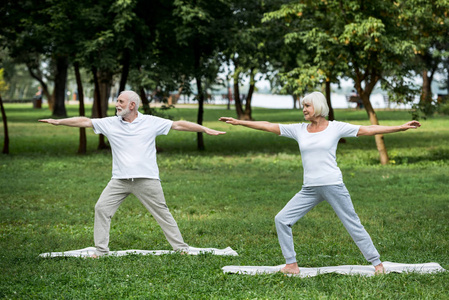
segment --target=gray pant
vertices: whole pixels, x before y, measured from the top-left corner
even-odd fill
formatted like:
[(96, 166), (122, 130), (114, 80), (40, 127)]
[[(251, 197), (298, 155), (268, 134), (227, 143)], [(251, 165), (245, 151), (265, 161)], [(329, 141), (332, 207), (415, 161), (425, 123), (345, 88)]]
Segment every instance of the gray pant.
[(335, 185), (307, 187), (303, 187), (300, 192), (296, 194), (276, 216), (275, 221), (279, 242), (287, 264), (296, 262), (296, 258), (291, 227), (302, 217), (314, 207), (325, 199), (330, 204), (352, 238), (361, 251), (367, 261), (375, 265), (381, 264), (380, 256), (373, 243), (369, 235), (361, 223), (359, 218), (354, 209), (349, 193), (344, 184)]
[(155, 179), (138, 178), (136, 179), (111, 179), (107, 186), (103, 191), (95, 207), (94, 239), (96, 248), (96, 255), (103, 255), (108, 253), (109, 235), (111, 219), (120, 205), (129, 194), (134, 194), (152, 215), (161, 227), (168, 241), (174, 250), (181, 250), (188, 249), (188, 245), (184, 242), (176, 222), (170, 212), (166, 204), (162, 188), (159, 180)]

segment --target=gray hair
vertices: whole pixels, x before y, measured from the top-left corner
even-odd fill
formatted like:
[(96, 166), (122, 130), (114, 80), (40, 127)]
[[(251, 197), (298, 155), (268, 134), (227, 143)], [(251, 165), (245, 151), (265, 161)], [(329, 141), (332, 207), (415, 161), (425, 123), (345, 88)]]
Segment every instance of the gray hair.
[(308, 104), (312, 104), (314, 108), (314, 116), (320, 116), (327, 117), (329, 113), (329, 109), (325, 96), (320, 92), (314, 92), (307, 95), (302, 99), (301, 104), (307, 103)]
[(122, 95), (122, 94), (128, 97), (129, 103), (134, 102), (136, 105), (136, 109), (137, 111), (140, 105), (141, 99), (140, 101), (140, 96), (135, 92), (131, 90), (125, 90), (127, 91), (123, 91), (119, 94)]

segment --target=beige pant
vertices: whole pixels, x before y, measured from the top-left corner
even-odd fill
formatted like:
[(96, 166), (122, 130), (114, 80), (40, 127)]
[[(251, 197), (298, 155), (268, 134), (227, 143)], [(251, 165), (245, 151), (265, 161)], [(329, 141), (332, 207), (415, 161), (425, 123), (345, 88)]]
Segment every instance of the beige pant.
[(168, 241), (174, 250), (183, 250), (188, 249), (188, 245), (184, 242), (176, 222), (170, 212), (166, 204), (162, 188), (159, 180), (155, 179), (138, 178), (136, 179), (111, 179), (107, 186), (103, 191), (95, 207), (94, 239), (96, 248), (96, 255), (103, 255), (108, 253), (109, 235), (111, 219), (120, 205), (129, 194), (134, 194), (152, 215), (161, 227)]

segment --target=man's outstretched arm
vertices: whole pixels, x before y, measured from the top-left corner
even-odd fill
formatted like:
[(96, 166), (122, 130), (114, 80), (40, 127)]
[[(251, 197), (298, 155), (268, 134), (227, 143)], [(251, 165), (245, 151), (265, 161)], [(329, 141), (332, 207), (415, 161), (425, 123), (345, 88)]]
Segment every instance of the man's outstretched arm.
[(81, 127), (88, 128), (93, 127), (91, 119), (86, 117), (71, 117), (73, 118), (57, 119), (42, 119), (37, 121), (41, 122), (46, 123), (54, 125), (62, 125), (72, 127)]
[(214, 130), (198, 124), (186, 121), (174, 121), (171, 128), (172, 129), (180, 131), (202, 132), (203, 132), (209, 135), (218, 135), (225, 134), (226, 132)]

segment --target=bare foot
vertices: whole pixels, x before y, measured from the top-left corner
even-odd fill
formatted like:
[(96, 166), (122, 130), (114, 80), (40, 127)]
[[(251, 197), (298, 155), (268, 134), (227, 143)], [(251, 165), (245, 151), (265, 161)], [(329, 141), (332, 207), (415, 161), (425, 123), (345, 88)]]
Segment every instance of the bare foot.
[(286, 264), (286, 266), (280, 270), (281, 273), (288, 274), (299, 274), (300, 272), (299, 268), (296, 262), (291, 264)]
[(174, 251), (176, 251), (176, 252), (182, 255), (188, 255), (189, 253), (189, 248), (181, 248)]
[(95, 254), (90, 255), (90, 258), (96, 259), (100, 257), (98, 256), (94, 253)]
[(385, 274), (385, 270), (383, 265), (381, 262), (380, 264), (375, 266), (375, 273), (373, 274), (378, 275)]

